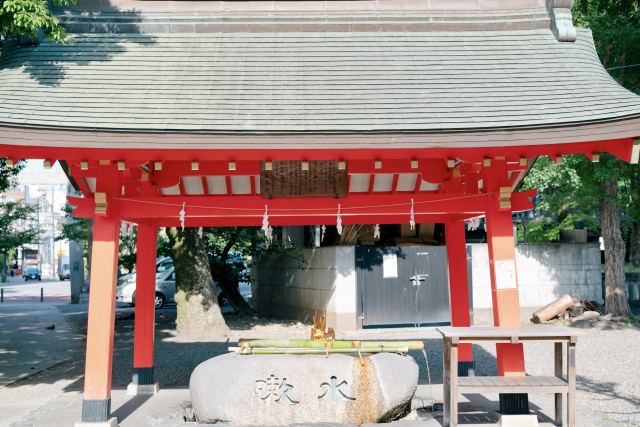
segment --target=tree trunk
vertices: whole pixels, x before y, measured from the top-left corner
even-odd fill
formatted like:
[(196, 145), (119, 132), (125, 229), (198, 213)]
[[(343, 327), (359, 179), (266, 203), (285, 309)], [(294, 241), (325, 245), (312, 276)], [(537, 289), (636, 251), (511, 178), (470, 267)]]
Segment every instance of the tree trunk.
[(227, 339), (230, 332), (221, 313), (216, 296), (216, 289), (214, 284), (203, 239), (198, 235), (198, 228), (186, 228), (181, 232), (177, 227), (167, 228), (167, 234), (170, 240), (171, 254), (174, 263), (176, 276), (176, 290), (174, 299), (177, 305), (177, 331), (180, 337), (193, 341), (215, 341)]
[[(616, 203), (608, 199), (601, 198), (599, 201), (599, 211), (601, 218), (601, 226), (605, 249), (605, 288), (606, 292), (605, 305), (605, 313), (613, 313), (613, 316), (626, 316), (631, 313), (628, 301), (627, 288), (624, 271), (625, 245), (622, 236), (619, 218), (618, 207)], [(601, 187), (606, 194), (612, 197), (616, 197), (618, 188), (616, 177), (600, 182)]]
[(633, 221), (630, 236), (630, 261), (636, 268), (640, 266), (640, 222)]
[(257, 317), (257, 313), (249, 305), (239, 293), (236, 280), (231, 280), (231, 276), (236, 277), (227, 270), (232, 267), (227, 264), (227, 260), (229, 252), (235, 244), (235, 241), (230, 241), (223, 250), (221, 257), (221, 265), (224, 266), (222, 270), (216, 278), (220, 287), (226, 296), (237, 315), (244, 315), (253, 317)]

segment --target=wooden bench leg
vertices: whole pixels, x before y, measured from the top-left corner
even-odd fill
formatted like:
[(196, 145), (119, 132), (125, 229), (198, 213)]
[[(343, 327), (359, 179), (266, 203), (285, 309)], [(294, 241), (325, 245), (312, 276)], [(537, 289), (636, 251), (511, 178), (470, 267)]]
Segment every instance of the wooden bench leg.
[(451, 377), (450, 368), (451, 364), (450, 359), (450, 340), (444, 337), (443, 342), (443, 427), (449, 427), (451, 418), (450, 409), (450, 386), (448, 389), (446, 382)]
[(567, 411), (568, 427), (575, 427), (575, 406), (576, 392), (575, 371), (576, 349), (576, 343), (567, 343), (567, 377), (569, 392), (568, 390), (567, 403)]
[[(563, 373), (563, 343), (555, 343), (555, 377), (562, 377)], [(562, 426), (562, 413), (563, 397), (563, 393), (555, 393), (555, 426)]]
[(453, 343), (450, 350), (451, 354), (450, 369), (451, 374), (450, 377), (450, 389), (451, 427), (457, 427), (458, 415), (458, 394), (457, 390), (458, 364), (458, 343)]

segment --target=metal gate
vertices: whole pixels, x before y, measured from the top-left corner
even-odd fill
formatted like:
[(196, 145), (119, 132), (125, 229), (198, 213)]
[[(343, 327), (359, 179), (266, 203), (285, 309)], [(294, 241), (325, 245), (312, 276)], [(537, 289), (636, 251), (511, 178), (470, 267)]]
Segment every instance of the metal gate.
[(450, 323), (450, 313), (446, 246), (420, 247), (369, 247), (363, 246), (359, 255), (359, 294), (361, 298), (361, 305), (358, 310), (364, 327), (381, 326), (420, 326)]

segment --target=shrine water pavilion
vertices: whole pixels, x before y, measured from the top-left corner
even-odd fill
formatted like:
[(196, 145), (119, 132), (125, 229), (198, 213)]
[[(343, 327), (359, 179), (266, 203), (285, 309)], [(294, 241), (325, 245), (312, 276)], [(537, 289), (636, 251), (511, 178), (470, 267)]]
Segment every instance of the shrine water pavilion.
[[(534, 157), (545, 155), (560, 163), (564, 155), (582, 154), (597, 162), (604, 151), (630, 162), (638, 162), (640, 139), (640, 98), (617, 84), (600, 65), (590, 30), (572, 27), (571, 0), (154, 1), (121, 0), (78, 0), (77, 4), (53, 9), (75, 42), (67, 46), (24, 37), (6, 40), (0, 61), (0, 154), (11, 164), (21, 159), (45, 159), (45, 166), (61, 161), (82, 190), (84, 198), (69, 198), (77, 217), (94, 217), (89, 327), (82, 422), (109, 422), (118, 243), (121, 220), (138, 224), (134, 377), (139, 384), (153, 384), (154, 289), (157, 227), (181, 226), (180, 211), (184, 208), (185, 227), (262, 225), (266, 206), (270, 225), (337, 224), (374, 224), (443, 223), (446, 229), (452, 326), (469, 326), (469, 316), (464, 221), (484, 215), (487, 225), (495, 326), (521, 325), (511, 212), (531, 209), (534, 192), (512, 192)], [(525, 372), (522, 344), (496, 344), (499, 375), (520, 376)], [(458, 347), (460, 363), (474, 360), (470, 343)]]

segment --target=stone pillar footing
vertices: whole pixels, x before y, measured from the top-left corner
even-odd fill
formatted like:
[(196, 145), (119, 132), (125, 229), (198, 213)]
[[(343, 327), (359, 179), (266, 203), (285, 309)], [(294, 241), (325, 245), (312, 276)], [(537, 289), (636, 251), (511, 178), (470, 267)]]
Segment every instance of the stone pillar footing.
[(519, 394), (511, 393), (500, 393), (499, 398), (500, 406), (499, 413), (507, 415), (526, 415), (530, 413), (529, 406), (528, 398), (528, 394), (524, 393)]
[(81, 422), (75, 423), (75, 427), (118, 427), (117, 417), (113, 417), (108, 420), (109, 421), (101, 422)]
[(520, 414), (514, 415), (502, 414), (498, 411), (494, 411), (493, 416), (494, 421), (498, 427), (539, 427), (537, 416), (534, 414)]
[(157, 394), (159, 391), (159, 383), (155, 382), (157, 383), (151, 384), (138, 384), (130, 383), (127, 388), (127, 395), (151, 394)]

